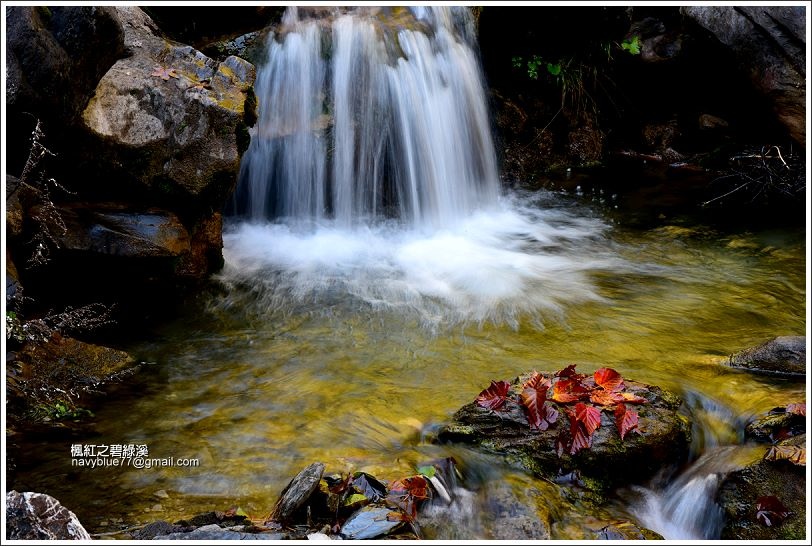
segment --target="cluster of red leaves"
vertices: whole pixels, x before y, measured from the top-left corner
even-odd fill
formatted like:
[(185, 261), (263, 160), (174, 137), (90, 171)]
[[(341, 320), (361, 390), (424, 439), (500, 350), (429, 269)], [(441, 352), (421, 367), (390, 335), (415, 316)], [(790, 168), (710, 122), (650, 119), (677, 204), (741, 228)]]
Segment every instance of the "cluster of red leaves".
[[(626, 434), (633, 430), (638, 431), (638, 414), (626, 405), (646, 403), (645, 399), (624, 391), (625, 385), (621, 375), (611, 368), (600, 368), (591, 377), (575, 372), (575, 365), (570, 365), (555, 373), (553, 378), (546, 378), (536, 370), (521, 386), (518, 401), (525, 411), (531, 429), (545, 431), (558, 420), (559, 412), (550, 402), (576, 405), (563, 408), (570, 420), (569, 439), (568, 444), (560, 434), (555, 446), (560, 455), (565, 450), (573, 454), (581, 449), (591, 447), (593, 434), (601, 425), (601, 410), (611, 410), (621, 439), (625, 439)], [(479, 394), (475, 400), (478, 405), (493, 411), (502, 411), (510, 393), (511, 384), (506, 381), (492, 381), (490, 386)]]
[(397, 521), (414, 522), (417, 515), (418, 504), (430, 498), (430, 492), (428, 480), (421, 474), (395, 480), (391, 485), (387, 499), (402, 511), (396, 512), (391, 512), (387, 515), (387, 519), (391, 521)]

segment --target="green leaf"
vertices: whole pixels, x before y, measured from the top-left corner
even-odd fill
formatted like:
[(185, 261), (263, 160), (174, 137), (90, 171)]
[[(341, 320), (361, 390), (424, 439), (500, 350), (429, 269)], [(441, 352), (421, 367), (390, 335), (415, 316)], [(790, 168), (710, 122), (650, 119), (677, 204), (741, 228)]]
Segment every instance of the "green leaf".
[(632, 55), (636, 55), (640, 54), (640, 39), (638, 35), (634, 35), (630, 39), (624, 40), (621, 44), (621, 48), (627, 51)]
[(512, 57), (512, 64), (514, 68), (521, 68), (523, 63), (523, 58), (520, 56), (516, 56)]
[(554, 76), (558, 76), (561, 72), (561, 67), (560, 63), (553, 64), (551, 63), (547, 63), (547, 70), (550, 74)]
[(342, 503), (342, 506), (347, 507), (357, 507), (368, 503), (368, 499), (364, 494), (354, 493), (345, 498)]
[(241, 516), (248, 518), (250, 516), (240, 507), (238, 507), (234, 515)]
[(436, 473), (436, 468), (431, 465), (422, 466), (417, 468), (417, 472), (430, 480)]

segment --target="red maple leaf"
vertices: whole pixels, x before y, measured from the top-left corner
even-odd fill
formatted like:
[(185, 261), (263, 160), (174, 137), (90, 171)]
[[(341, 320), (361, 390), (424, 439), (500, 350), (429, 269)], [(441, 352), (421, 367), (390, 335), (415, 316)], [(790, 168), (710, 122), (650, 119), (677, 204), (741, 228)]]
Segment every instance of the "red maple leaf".
[(623, 403), (617, 405), (614, 413), (616, 425), (622, 441), (625, 437), (625, 436), (630, 430), (635, 429), (639, 432), (638, 425), (639, 417), (636, 411), (627, 408)]
[(477, 404), (482, 407), (493, 410), (499, 410), (505, 403), (510, 387), (510, 383), (506, 381), (491, 381), (491, 385), (477, 396), (476, 401)]
[(556, 377), (560, 377), (566, 379), (573, 379), (579, 381), (587, 377), (583, 374), (575, 373), (576, 364), (572, 364), (554, 374)]
[(789, 413), (801, 416), (806, 416), (806, 403), (791, 403), (786, 406), (786, 412)]
[(570, 432), (571, 442), (569, 451), (572, 456), (581, 449), (591, 448), (592, 436), (586, 432), (583, 424), (579, 421), (574, 412), (567, 411), (570, 418)]
[(588, 435), (591, 437), (595, 430), (601, 426), (601, 414), (600, 410), (592, 406), (579, 402), (575, 407), (575, 415), (577, 420), (582, 423)]
[(526, 386), (523, 390), (520, 396), (520, 403), (525, 409), (530, 426), (534, 429), (539, 430), (545, 430), (558, 419), (558, 411), (546, 403), (546, 396), (548, 391), (549, 383), (542, 381), (540, 386)]
[(757, 521), (768, 527), (779, 524), (791, 513), (775, 495), (762, 496), (758, 498), (756, 506), (756, 517)]
[(553, 394), (552, 399), (557, 402), (564, 403), (575, 402), (587, 396), (589, 392), (589, 390), (581, 384), (579, 380), (569, 379), (561, 380), (559, 379), (553, 386)]
[(623, 390), (624, 386), (623, 380), (620, 374), (611, 368), (601, 368), (594, 373), (594, 379), (596, 384), (609, 391), (618, 391)]
[(523, 390), (527, 388), (549, 388), (551, 384), (550, 380), (544, 377), (544, 376), (535, 370), (531, 375), (522, 385)]

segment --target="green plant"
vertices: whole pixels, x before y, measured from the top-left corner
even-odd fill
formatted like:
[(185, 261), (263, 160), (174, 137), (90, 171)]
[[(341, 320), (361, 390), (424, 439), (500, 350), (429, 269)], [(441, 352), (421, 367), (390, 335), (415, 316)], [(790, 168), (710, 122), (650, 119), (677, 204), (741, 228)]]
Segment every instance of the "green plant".
[(627, 51), (633, 55), (639, 55), (641, 50), (640, 49), (640, 37), (637, 35), (632, 35), (631, 37), (626, 39), (622, 41), (620, 45), (621, 49)]

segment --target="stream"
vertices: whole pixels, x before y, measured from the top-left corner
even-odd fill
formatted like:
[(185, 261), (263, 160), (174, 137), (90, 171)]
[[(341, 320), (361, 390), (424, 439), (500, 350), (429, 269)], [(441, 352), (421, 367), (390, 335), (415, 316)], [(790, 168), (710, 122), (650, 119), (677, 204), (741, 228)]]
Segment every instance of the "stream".
[[(47, 492), (72, 509), (91, 533), (107, 533), (157, 520), (175, 521), (198, 513), (238, 506), (256, 520), (268, 515), (281, 490), (298, 471), (316, 460), (326, 464), (328, 474), (364, 471), (387, 481), (413, 474), (424, 461), (453, 456), (461, 471), (459, 503), (426, 526), (430, 538), (495, 539), (487, 498), (493, 487), (507, 487), (520, 502), (551, 515), (553, 539), (580, 539), (589, 519), (634, 521), (671, 539), (718, 538), (721, 520), (713, 499), (719, 476), (749, 456), (741, 432), (747, 420), (789, 400), (805, 400), (803, 383), (744, 373), (722, 365), (728, 355), (776, 336), (805, 333), (805, 233), (797, 228), (746, 228), (673, 214), (641, 226), (619, 198), (591, 199), (578, 193), (501, 188), (483, 86), (467, 9), (437, 7), (388, 14), (374, 11), (333, 14), (331, 21), (312, 20), (290, 8), (284, 19), (285, 31), (269, 42), (269, 62), (258, 73), (257, 94), (266, 105), (245, 158), (234, 206), (224, 230), (225, 267), (205, 290), (126, 350), (145, 363), (136, 375), (106, 391), (89, 422), (60, 436), (17, 438), (16, 467), (9, 489)], [(595, 515), (591, 504), (483, 454), (432, 442), (433, 433), (493, 380), (509, 379), (532, 369), (551, 372), (571, 364), (584, 374), (608, 365), (627, 378), (669, 389), (682, 396), (695, 421), (690, 467), (653, 483), (641, 483), (621, 492)], [(147, 446), (151, 458), (195, 459), (197, 467), (72, 468), (71, 444), (134, 444)], [(321, 49), (332, 39), (331, 57)]]

